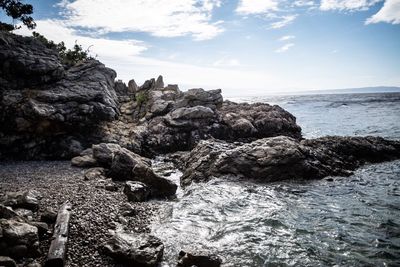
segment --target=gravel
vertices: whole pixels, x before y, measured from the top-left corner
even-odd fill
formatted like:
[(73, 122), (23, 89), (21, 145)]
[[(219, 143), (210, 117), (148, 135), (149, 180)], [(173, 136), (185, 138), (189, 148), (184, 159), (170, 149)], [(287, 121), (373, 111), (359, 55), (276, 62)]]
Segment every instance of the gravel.
[[(153, 217), (159, 208), (157, 202), (131, 203), (132, 211), (126, 217), (126, 197), (123, 193), (123, 184), (117, 184), (118, 190), (114, 192), (106, 190), (105, 186), (111, 181), (84, 180), (83, 176), (85, 169), (76, 168), (71, 166), (69, 161), (29, 161), (25, 162), (0, 162), (0, 194), (10, 191), (33, 189), (41, 193), (42, 197), (40, 204), (39, 214), (48, 209), (56, 211), (64, 201), (69, 200), (72, 204), (72, 215), (70, 225), (70, 237), (68, 247), (68, 254), (67, 265), (72, 267), (79, 266), (115, 266), (112, 259), (100, 254), (98, 248), (110, 235), (110, 231), (121, 225), (126, 231), (141, 233), (150, 231), (150, 224)], [(47, 238), (41, 242), (41, 248), (44, 255), (38, 260), (43, 261), (48, 250), (50, 240)]]

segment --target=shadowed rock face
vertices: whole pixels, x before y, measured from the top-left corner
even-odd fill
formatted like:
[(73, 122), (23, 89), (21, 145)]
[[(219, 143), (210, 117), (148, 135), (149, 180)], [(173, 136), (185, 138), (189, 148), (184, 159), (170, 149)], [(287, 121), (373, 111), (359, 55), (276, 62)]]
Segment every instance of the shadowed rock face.
[(289, 179), (317, 179), (332, 175), (350, 175), (353, 170), (367, 162), (380, 162), (400, 158), (400, 142), (387, 140), (377, 137), (326, 137), (301, 141), (288, 137), (280, 136), (271, 138), (266, 138), (245, 144), (229, 144), (221, 141), (213, 140), (201, 141), (191, 153), (187, 162), (185, 171), (181, 179), (181, 185), (186, 186), (193, 182), (200, 182), (207, 181), (214, 177), (220, 177), (226, 175), (230, 175), (267, 182)]
[(119, 113), (118, 103), (114, 89), (115, 72), (96, 60), (87, 60), (69, 69), (65, 69), (55, 51), (46, 48), (39, 42), (31, 38), (14, 35), (7, 33), (0, 33), (0, 124), (2, 125), (0, 133), (0, 149), (3, 156), (11, 156), (23, 158), (40, 158), (53, 157), (58, 158), (69, 157), (81, 151), (99, 123), (117, 119)]

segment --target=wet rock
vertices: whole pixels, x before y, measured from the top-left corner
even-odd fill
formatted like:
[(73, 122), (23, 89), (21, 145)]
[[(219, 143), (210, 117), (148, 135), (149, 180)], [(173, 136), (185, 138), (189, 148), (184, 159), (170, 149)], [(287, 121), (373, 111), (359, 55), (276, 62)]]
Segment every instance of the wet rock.
[(203, 253), (198, 251), (194, 252), (190, 252), (180, 251), (179, 255), (178, 256), (178, 262), (177, 266), (182, 267), (189, 267), (193, 266), (202, 267), (220, 267), (222, 263), (222, 262), (221, 258), (216, 255), (203, 252)]
[(3, 205), (10, 206), (14, 208), (23, 208), (35, 211), (38, 210), (39, 206), (39, 201), (40, 195), (37, 191), (31, 190), (25, 190), (27, 191), (13, 192), (7, 192), (3, 201)]
[(71, 159), (71, 165), (77, 167), (92, 167), (97, 165), (98, 164), (96, 160), (90, 155), (86, 155), (82, 156), (78, 156)]
[(54, 224), (56, 222), (57, 216), (57, 212), (54, 211), (49, 209), (46, 209), (40, 216), (40, 221), (44, 222), (48, 224)]
[(163, 255), (164, 246), (162, 242), (157, 238), (151, 235), (145, 234), (131, 234), (119, 232), (112, 237), (102, 246), (102, 250), (105, 254), (110, 256), (116, 261), (133, 266), (144, 267), (150, 267), (157, 266), (161, 260)]
[(136, 202), (142, 202), (147, 200), (150, 194), (150, 190), (147, 185), (143, 183), (135, 181), (127, 181), (125, 184), (124, 188), (124, 192), (126, 195), (129, 201)]
[(16, 263), (12, 258), (4, 256), (0, 256), (0, 266), (5, 267), (17, 267), (17, 264)]
[(181, 179), (181, 183), (184, 187), (194, 181), (198, 182), (207, 181), (212, 177), (220, 177), (230, 175), (267, 182), (289, 179), (317, 179), (332, 175), (348, 176), (356, 168), (367, 162), (380, 162), (400, 158), (400, 142), (388, 140), (377, 137), (326, 137), (301, 141), (284, 136), (266, 138), (243, 144), (233, 144), (215, 140), (201, 141), (197, 147), (191, 152), (186, 166), (186, 170)]

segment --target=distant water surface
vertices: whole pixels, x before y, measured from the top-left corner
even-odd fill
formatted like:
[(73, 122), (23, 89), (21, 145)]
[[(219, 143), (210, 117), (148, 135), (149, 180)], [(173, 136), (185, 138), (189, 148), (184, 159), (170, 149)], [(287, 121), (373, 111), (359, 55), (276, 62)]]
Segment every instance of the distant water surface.
[[(357, 170), (353, 176), (311, 181), (287, 181), (268, 184), (260, 184), (249, 182), (227, 181), (216, 179), (204, 184), (194, 184), (184, 190), (179, 189), (177, 200), (166, 203), (164, 217), (161, 222), (153, 224), (153, 233), (165, 242), (166, 247), (163, 266), (175, 266), (179, 249), (193, 248), (202, 249), (215, 252), (223, 258), (225, 266), (400, 266), (400, 160), (380, 164), (368, 165)], [(230, 99), (235, 101), (264, 102), (280, 105), (295, 115), (303, 129), (304, 136), (308, 138), (329, 135), (378, 135), (393, 139), (400, 139), (400, 93), (395, 93), (381, 94), (314, 95), (253, 97)], [(176, 170), (169, 178), (178, 183), (180, 174)], [(156, 168), (164, 165), (159, 158), (153, 163)]]

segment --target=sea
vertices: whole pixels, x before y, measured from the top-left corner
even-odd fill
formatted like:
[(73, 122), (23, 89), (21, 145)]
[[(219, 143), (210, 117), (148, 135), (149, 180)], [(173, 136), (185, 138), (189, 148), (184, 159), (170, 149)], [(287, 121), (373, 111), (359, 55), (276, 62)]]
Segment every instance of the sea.
[[(179, 188), (176, 199), (163, 203), (159, 218), (152, 224), (152, 233), (163, 240), (165, 247), (163, 267), (176, 266), (179, 250), (206, 251), (219, 255), (223, 260), (223, 266), (400, 266), (400, 160), (378, 164), (369, 164), (357, 170), (349, 177), (330, 177), (326, 179), (309, 181), (285, 181), (265, 184), (261, 183), (215, 179), (205, 183), (193, 184), (186, 189)], [(325, 94), (237, 97), (228, 99), (237, 102), (263, 102), (280, 106), (292, 113), (296, 117), (305, 138), (314, 138), (329, 135), (364, 136), (371, 135), (400, 140), (400, 93), (370, 93), (366, 94)], [(172, 169), (167, 177), (178, 183), (181, 172)], [(155, 159), (154, 166), (162, 165), (163, 159)]]

